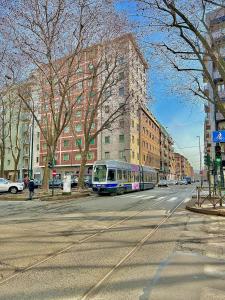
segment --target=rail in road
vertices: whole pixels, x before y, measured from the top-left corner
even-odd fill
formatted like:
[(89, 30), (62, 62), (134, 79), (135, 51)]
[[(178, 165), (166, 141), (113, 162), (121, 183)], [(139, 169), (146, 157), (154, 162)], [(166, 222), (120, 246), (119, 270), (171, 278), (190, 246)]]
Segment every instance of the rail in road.
[[(97, 230), (93, 233), (83, 238), (76, 241), (72, 242), (67, 246), (56, 252), (49, 255), (44, 259), (37, 261), (29, 266), (25, 268), (18, 271), (12, 275), (5, 278), (4, 280), (0, 281), (0, 285), (1, 285), (14, 278), (19, 276), (24, 273), (54, 258), (67, 251), (78, 244), (84, 243), (88, 241), (94, 240), (94, 238), (110, 230), (115, 228), (145, 211), (145, 200), (153, 200), (151, 208), (160, 208), (161, 205), (168, 200), (164, 197), (150, 196), (148, 195), (143, 199), (139, 201), (132, 206), (130, 206), (128, 210), (139, 207), (140, 209), (133, 214), (118, 221), (114, 223), (103, 229)], [(126, 260), (134, 255), (142, 245), (154, 235), (159, 229), (175, 212), (182, 204), (188, 198), (185, 198), (177, 205), (165, 216), (141, 239), (136, 243), (131, 250), (122, 257), (105, 275), (82, 296), (82, 300), (90, 298), (100, 287)], [(137, 194), (136, 198), (138, 198), (139, 195)], [(123, 197), (129, 197), (127, 195)]]

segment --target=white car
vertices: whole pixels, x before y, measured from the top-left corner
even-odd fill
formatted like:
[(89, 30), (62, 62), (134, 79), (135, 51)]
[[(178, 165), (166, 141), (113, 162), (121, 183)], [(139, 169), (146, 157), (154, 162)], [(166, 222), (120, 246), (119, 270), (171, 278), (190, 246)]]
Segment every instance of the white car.
[(3, 178), (0, 178), (0, 192), (9, 192), (13, 194), (15, 194), (20, 191), (23, 191), (24, 187), (23, 183), (15, 182), (10, 181)]

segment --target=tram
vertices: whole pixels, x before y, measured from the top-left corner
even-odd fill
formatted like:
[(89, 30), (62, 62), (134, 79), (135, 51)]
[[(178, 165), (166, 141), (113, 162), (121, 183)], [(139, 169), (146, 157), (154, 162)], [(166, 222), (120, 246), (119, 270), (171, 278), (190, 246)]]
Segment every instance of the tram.
[(156, 170), (152, 168), (145, 166), (141, 166), (121, 161), (113, 160), (101, 160), (95, 162), (93, 167), (92, 178), (93, 191), (99, 194), (123, 194), (124, 192), (139, 191), (154, 188), (157, 183), (158, 179), (158, 174)]

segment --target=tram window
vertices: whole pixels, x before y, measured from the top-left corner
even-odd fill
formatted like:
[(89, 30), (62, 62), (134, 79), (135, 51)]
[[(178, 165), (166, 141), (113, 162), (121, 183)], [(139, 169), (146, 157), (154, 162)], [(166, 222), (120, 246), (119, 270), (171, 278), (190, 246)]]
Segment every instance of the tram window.
[(131, 173), (131, 181), (134, 182), (135, 180), (135, 172), (133, 170)]
[(122, 180), (122, 170), (117, 170), (117, 180)]
[(136, 182), (139, 181), (139, 172), (135, 172), (135, 180)]
[(108, 179), (107, 177), (108, 181), (115, 181), (115, 179), (116, 175), (115, 177), (116, 173), (115, 170), (109, 169), (108, 172)]
[(128, 178), (127, 171), (125, 170), (123, 170), (123, 176), (124, 180), (127, 180)]
[(128, 182), (131, 182), (131, 171), (128, 171)]

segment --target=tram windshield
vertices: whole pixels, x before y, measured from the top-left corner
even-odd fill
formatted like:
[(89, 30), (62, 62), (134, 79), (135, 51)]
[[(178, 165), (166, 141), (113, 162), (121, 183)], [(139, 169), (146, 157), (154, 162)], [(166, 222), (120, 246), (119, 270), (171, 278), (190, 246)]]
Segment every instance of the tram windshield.
[(94, 173), (93, 171), (94, 176), (93, 181), (101, 182), (105, 182), (106, 180), (107, 167), (104, 165), (96, 165), (94, 168)]

